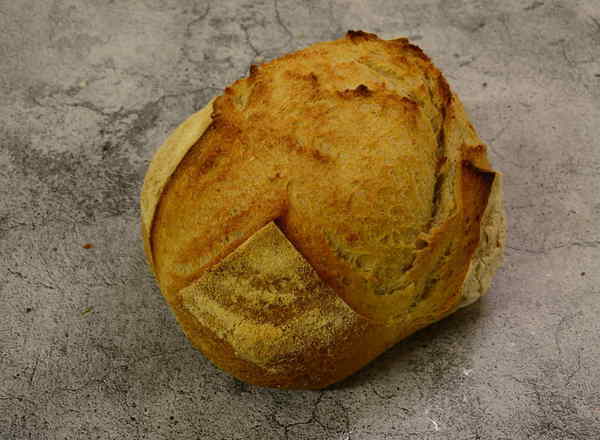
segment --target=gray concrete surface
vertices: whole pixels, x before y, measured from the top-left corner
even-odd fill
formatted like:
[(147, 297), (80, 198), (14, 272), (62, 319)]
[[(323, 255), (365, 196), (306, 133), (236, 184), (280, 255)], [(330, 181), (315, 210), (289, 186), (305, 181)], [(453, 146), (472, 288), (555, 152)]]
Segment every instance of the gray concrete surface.
[[(0, 0), (0, 439), (537, 439), (600, 439), (600, 21), (600, 3), (595, 0), (487, 1), (483, 0), (373, 1), (216, 1), (210, 4), (190, 1)], [(146, 268), (139, 237), (138, 196), (148, 160), (169, 131), (226, 85), (246, 73), (250, 63), (268, 59), (316, 41), (340, 37), (346, 29), (365, 29), (385, 37), (409, 36), (432, 56), (462, 97), (482, 138), (489, 142), (494, 164), (506, 174), (506, 202), (510, 235), (505, 264), (486, 299), (396, 346), (367, 368), (336, 387), (320, 392), (275, 391), (244, 385), (219, 371), (188, 345)]]

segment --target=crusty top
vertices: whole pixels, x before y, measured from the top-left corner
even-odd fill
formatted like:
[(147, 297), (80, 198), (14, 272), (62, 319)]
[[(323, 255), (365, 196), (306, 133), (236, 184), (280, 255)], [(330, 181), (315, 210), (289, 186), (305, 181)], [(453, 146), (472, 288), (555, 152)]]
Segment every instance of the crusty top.
[[(192, 145), (189, 138), (167, 142), (165, 151), (175, 145), (183, 158), (176, 167), (156, 165), (158, 178), (147, 177), (142, 198), (146, 249), (162, 288), (172, 304), (183, 301), (176, 294), (191, 285), (265, 225), (273, 221), (332, 291), (357, 313), (376, 322), (393, 323), (446, 313), (459, 305), (468, 274), (479, 277), (484, 269), (471, 264), (480, 240), (482, 219), (493, 218), (486, 210), (491, 189), (499, 190), (498, 176), (489, 168), (484, 147), (467, 119), (461, 104), (442, 76), (420, 49), (403, 39), (385, 41), (364, 32), (349, 32), (344, 39), (319, 44), (251, 69), (249, 77), (236, 82), (214, 101), (211, 119), (204, 112), (201, 125), (207, 127)], [(501, 249), (503, 234), (491, 230), (496, 242), (485, 241), (488, 248)]]

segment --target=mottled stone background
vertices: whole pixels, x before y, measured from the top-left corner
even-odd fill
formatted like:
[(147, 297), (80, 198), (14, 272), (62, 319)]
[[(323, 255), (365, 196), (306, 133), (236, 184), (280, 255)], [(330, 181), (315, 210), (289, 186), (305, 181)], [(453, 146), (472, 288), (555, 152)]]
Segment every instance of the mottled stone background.
[[(175, 0), (0, 0), (0, 439), (548, 439), (600, 439), (600, 39), (600, 4), (597, 0), (495, 1), (480, 0), (374, 1), (329, 1), (293, 0), (196, 2)], [(408, 36), (430, 54), (462, 97), (483, 139), (489, 143), (493, 163), (505, 173), (509, 238), (506, 261), (486, 299), (398, 345), (367, 368), (335, 388), (319, 392), (275, 391), (244, 385), (215, 368), (187, 343), (146, 268), (139, 237), (138, 196), (149, 158), (171, 129), (256, 63), (321, 40), (341, 37), (346, 29), (364, 29), (385, 37)]]

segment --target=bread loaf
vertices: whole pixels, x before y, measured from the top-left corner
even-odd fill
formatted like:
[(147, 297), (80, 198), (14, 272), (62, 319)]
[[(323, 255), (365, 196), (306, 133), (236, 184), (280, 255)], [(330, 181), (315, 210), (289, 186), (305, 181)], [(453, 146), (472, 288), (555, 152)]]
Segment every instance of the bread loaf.
[(372, 34), (351, 31), (342, 39), (318, 44), (250, 69), (249, 77), (239, 80), (177, 128), (155, 155), (146, 176), (141, 198), (143, 235), (147, 257), (163, 293), (190, 341), (219, 367), (242, 380), (263, 386), (293, 388), (322, 388), (353, 373), (396, 342), (481, 297), (501, 260), (505, 237), (501, 175), (490, 168), (485, 147), (468, 120), (462, 105), (430, 58), (406, 39), (382, 40)]

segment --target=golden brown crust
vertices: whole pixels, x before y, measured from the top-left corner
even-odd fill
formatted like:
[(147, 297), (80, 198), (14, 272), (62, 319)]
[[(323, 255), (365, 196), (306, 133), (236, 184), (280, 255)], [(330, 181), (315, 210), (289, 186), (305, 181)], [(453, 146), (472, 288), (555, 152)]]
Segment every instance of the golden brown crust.
[(140, 199), (142, 216), (142, 233), (145, 251), (151, 267), (153, 267), (153, 256), (152, 247), (150, 242), (151, 228), (153, 224), (155, 212), (164, 188), (170, 177), (189, 150), (203, 134), (210, 124), (213, 99), (201, 110), (192, 115), (175, 130), (157, 151), (146, 174)]
[[(405, 39), (386, 41), (358, 30), (337, 41), (321, 43), (258, 67), (253, 65), (249, 77), (236, 82), (214, 101), (211, 118), (207, 110), (185, 127), (157, 155), (149, 171), (142, 196), (143, 226), (147, 253), (163, 292), (190, 340), (215, 363), (243, 380), (267, 386), (319, 388), (347, 376), (403, 337), (443, 317), (482, 294), (501, 258), (504, 236), (499, 175), (491, 170), (486, 154), (459, 101), (427, 56)], [(294, 268), (313, 274), (295, 284), (299, 292), (292, 292), (286, 274)], [(258, 268), (268, 266), (267, 261), (279, 261), (279, 270), (266, 278)], [(267, 297), (265, 307), (254, 307), (252, 298)], [(241, 277), (240, 268), (254, 268)], [(274, 291), (265, 297), (264, 287)]]

